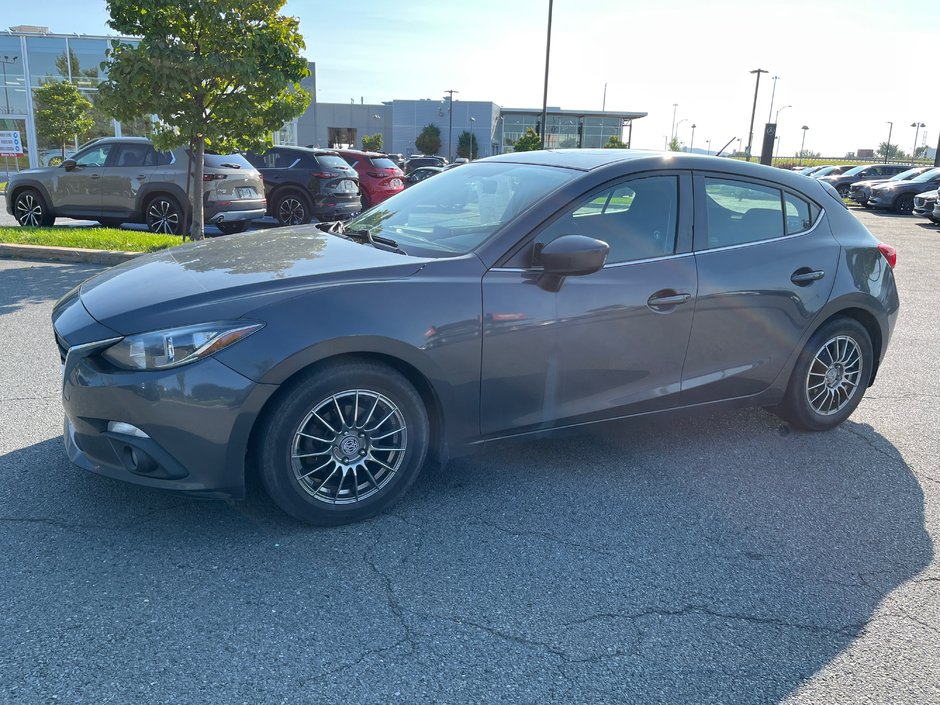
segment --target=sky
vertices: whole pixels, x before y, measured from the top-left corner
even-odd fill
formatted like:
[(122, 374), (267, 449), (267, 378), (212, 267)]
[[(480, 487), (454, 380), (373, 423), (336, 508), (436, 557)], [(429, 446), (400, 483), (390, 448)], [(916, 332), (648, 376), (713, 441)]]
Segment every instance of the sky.
[[(754, 125), (754, 153), (759, 154), (764, 122), (778, 113), (779, 155), (795, 154), (807, 125), (805, 148), (833, 157), (884, 143), (893, 122), (891, 142), (908, 152), (914, 147), (915, 123), (926, 123), (916, 143), (936, 146), (940, 127), (940, 81), (934, 49), (940, 26), (940, 2), (933, 0), (790, 0), (781, 3), (764, 0), (659, 0), (655, 3), (626, 0), (554, 0), (547, 104), (565, 109), (601, 109), (605, 97), (607, 110), (648, 112), (634, 124), (632, 147), (662, 150), (673, 129), (682, 143), (690, 145), (695, 124), (694, 147), (716, 150), (731, 139), (747, 141), (755, 87), (754, 69), (762, 68)], [(317, 62), (318, 102), (380, 102), (396, 99), (442, 98), (446, 89), (457, 89), (456, 100), (492, 101), (507, 108), (542, 108), (548, 0), (415, 0), (344, 2), (288, 0), (282, 12), (299, 18), (309, 60)], [(43, 0), (37, 4), (4, 2), (3, 25), (34, 24), (61, 33), (110, 34), (105, 0)]]

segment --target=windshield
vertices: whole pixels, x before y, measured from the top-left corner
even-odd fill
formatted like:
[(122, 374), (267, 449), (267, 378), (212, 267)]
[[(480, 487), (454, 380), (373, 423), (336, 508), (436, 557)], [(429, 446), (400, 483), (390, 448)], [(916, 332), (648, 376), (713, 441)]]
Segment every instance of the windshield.
[(389, 169), (398, 170), (398, 166), (387, 157), (374, 157), (370, 159), (372, 165), (377, 168), (384, 169)]
[(911, 179), (912, 182), (926, 182), (935, 180), (940, 174), (940, 168), (935, 168), (928, 171), (915, 178)]
[(923, 173), (922, 168), (913, 168), (906, 171), (900, 173), (890, 178), (889, 181), (900, 181), (912, 179), (919, 174)]
[(321, 154), (316, 155), (317, 160), (322, 167), (326, 167), (337, 168), (345, 171), (348, 167), (348, 164), (339, 155)]
[(827, 166), (829, 167), (824, 167), (815, 172), (811, 175), (815, 177), (820, 177), (825, 176), (831, 174), (838, 169), (838, 167), (832, 166)]
[(858, 174), (867, 169), (871, 165), (862, 165), (860, 166), (856, 166), (846, 171), (841, 175), (848, 176), (853, 176)]
[(577, 176), (579, 172), (560, 168), (521, 164), (480, 162), (447, 171), (403, 191), (346, 223), (346, 230), (366, 229), (374, 237), (391, 238), (409, 254), (425, 254), (442, 257), (457, 256), (475, 249), (506, 223), (537, 201)]

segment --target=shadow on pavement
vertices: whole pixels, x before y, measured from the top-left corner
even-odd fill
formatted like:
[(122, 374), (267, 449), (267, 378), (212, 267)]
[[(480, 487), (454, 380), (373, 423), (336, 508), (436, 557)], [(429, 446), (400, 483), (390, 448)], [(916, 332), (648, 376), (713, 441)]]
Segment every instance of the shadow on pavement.
[(218, 692), (224, 701), (423, 702), (569, 702), (776, 703), (857, 639), (885, 596), (926, 567), (932, 556), (921, 488), (895, 447), (869, 427), (851, 422), (826, 435), (797, 433), (762, 411), (611, 425), (578, 437), (488, 451), (424, 474), (394, 512), (365, 523), (326, 530), (297, 525), (258, 494), (241, 503), (201, 502), (122, 484), (69, 467), (57, 438), (0, 457), (0, 531), (4, 547), (0, 564), (6, 604), (1, 650), (17, 654), (32, 675), (19, 692), (26, 698), (62, 693), (93, 701), (117, 682), (126, 702)]
[(17, 261), (17, 268), (0, 268), (0, 315), (11, 313), (26, 305), (52, 300), (56, 300), (82, 281), (103, 270), (103, 267), (96, 265), (57, 265), (38, 262), (29, 266), (23, 266), (23, 262)]

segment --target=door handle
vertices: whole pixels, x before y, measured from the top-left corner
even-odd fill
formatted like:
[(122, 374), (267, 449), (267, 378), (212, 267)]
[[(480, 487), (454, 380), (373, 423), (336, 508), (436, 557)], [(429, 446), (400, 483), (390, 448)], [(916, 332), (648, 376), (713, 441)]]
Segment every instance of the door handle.
[(812, 270), (807, 267), (796, 270), (790, 277), (791, 282), (799, 286), (806, 286), (825, 277), (825, 271), (821, 270)]
[(672, 290), (665, 290), (656, 292), (648, 299), (647, 303), (650, 308), (654, 310), (658, 310), (662, 308), (673, 307), (688, 302), (691, 298), (691, 294), (687, 293), (679, 293)]

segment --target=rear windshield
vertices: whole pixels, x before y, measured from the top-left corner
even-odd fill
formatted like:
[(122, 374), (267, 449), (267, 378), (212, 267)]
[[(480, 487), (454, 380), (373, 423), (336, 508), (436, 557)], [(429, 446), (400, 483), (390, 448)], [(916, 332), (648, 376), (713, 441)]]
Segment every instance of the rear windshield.
[(370, 159), (372, 165), (377, 168), (384, 169), (398, 169), (396, 164), (386, 157), (376, 157)]
[(230, 168), (253, 169), (252, 165), (241, 155), (237, 154), (229, 154), (225, 155), (215, 154), (204, 154), (204, 163), (205, 167), (216, 168)]
[(346, 169), (348, 166), (347, 162), (341, 157), (337, 155), (325, 155), (321, 154), (316, 156), (317, 160), (322, 167), (337, 168)]

